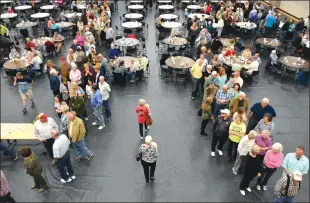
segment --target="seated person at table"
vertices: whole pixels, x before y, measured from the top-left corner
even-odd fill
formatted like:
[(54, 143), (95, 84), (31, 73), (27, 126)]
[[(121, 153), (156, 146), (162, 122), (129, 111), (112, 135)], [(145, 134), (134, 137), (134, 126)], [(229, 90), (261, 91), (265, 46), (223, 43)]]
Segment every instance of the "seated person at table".
[(259, 65), (260, 65), (262, 61), (261, 60), (260, 55), (261, 54), (257, 53), (254, 55), (254, 59), (258, 61)]
[(222, 64), (226, 64), (229, 62), (226, 61), (225, 56), (227, 52), (226, 50), (223, 50), (222, 53), (219, 54), (219, 62)]
[(252, 56), (252, 51), (251, 53), (252, 46), (250, 45), (249, 44), (246, 48), (246, 50), (244, 50), (241, 56), (245, 58), (251, 58)]
[(32, 38), (27, 38), (26, 41), (25, 47), (24, 48), (29, 51), (31, 51), (31, 47), (36, 47), (35, 43), (30, 39)]
[(48, 21), (47, 27), (50, 29), (51, 29), (51, 25), (52, 25), (54, 21), (52, 17), (50, 17)]
[(56, 31), (54, 33), (53, 39), (56, 49), (56, 54), (57, 54), (59, 53), (62, 46), (62, 44), (64, 39), (65, 38)]
[(119, 53), (118, 49), (115, 48), (115, 44), (113, 43), (112, 42), (111, 47), (108, 51), (108, 57), (111, 59), (115, 59), (119, 57)]
[(7, 13), (11, 13), (10, 14), (14, 13), (14, 10), (10, 7), (8, 7), (8, 9)]
[(259, 63), (258, 61), (254, 59), (255, 60), (251, 59), (249, 59), (248, 58), (247, 63), (244, 67), (244, 69), (245, 69), (247, 70), (243, 70), (242, 73), (245, 79), (246, 78), (250, 78), (248, 77), (252, 76), (253, 71), (258, 71), (259, 67)]
[(118, 63), (120, 64), (117, 64), (113, 72), (114, 80), (115, 84), (120, 84), (121, 86), (125, 86), (126, 82), (126, 70), (125, 63), (123, 60)]
[(43, 62), (39, 56), (38, 57), (37, 53), (32, 53), (32, 58), (30, 63), (31, 65), (30, 72), (36, 74), (39, 72), (36, 72), (40, 70), (40, 66)]
[(239, 52), (244, 49), (244, 46), (240, 40), (240, 39), (238, 36), (235, 40), (234, 49), (238, 52)]
[(222, 42), (219, 40), (219, 37), (214, 38), (211, 42), (211, 49), (213, 53), (218, 53), (223, 46)]
[(52, 31), (53, 34), (56, 30), (59, 34), (61, 31), (61, 29), (59, 25), (53, 21), (53, 22), (50, 28)]
[(234, 48), (234, 46), (231, 46), (226, 52), (224, 56), (226, 57), (229, 56), (235, 56), (236, 54)]
[(45, 42), (46, 52), (50, 54), (51, 53), (55, 52), (55, 47), (54, 43), (48, 40)]
[(127, 37), (128, 38), (136, 39), (136, 35), (131, 33), (129, 33)]
[(10, 54), (9, 53), (9, 58), (10, 60), (15, 59), (21, 58), (20, 57), (20, 55), (15, 48), (12, 48)]
[(136, 78), (135, 79), (136, 74), (136, 70), (139, 69), (140, 64), (139, 63), (139, 62), (134, 59), (131, 59), (129, 63), (127, 68), (129, 69), (128, 72), (129, 78), (129, 82), (135, 82)]
[(188, 9), (186, 7), (184, 13), (185, 18), (188, 18), (189, 14)]
[(31, 50), (32, 53), (36, 53), (41, 59), (43, 62), (44, 58), (43, 60), (43, 54), (38, 50), (36, 49), (38, 48), (32, 47)]
[(161, 26), (162, 20), (163, 19), (159, 16), (156, 21), (156, 27), (160, 28)]

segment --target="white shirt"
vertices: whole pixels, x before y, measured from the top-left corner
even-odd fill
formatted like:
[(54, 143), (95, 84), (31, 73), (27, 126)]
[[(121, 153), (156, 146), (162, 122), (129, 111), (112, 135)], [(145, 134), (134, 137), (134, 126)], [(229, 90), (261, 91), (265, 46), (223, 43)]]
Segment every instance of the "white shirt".
[(109, 99), (109, 92), (111, 92), (110, 85), (104, 81), (103, 83), (100, 82), (98, 83), (100, 91), (102, 96), (102, 100), (105, 101)]
[(303, 44), (308, 48), (310, 48), (310, 47), (309, 39), (306, 38), (306, 35), (304, 35), (302, 39), (302, 44)]
[(246, 135), (242, 137), (239, 143), (238, 148), (239, 149), (237, 149), (240, 156), (246, 156), (247, 154), (251, 149), (255, 143), (255, 139), (253, 139), (249, 140), (248, 135)]
[(247, 73), (252, 74), (254, 70), (255, 71), (258, 71), (259, 66), (259, 62), (256, 60), (253, 61), (249, 64), (244, 66), (245, 69), (247, 69)]
[(56, 138), (54, 143), (53, 146), (53, 152), (54, 158), (59, 158), (63, 157), (68, 150), (69, 148), (70, 142), (67, 136), (63, 134), (62, 134), (57, 137), (59, 138)]
[(49, 117), (48, 118), (48, 122), (44, 123), (40, 123), (42, 122), (39, 120), (35, 122), (34, 127), (34, 133), (37, 138), (41, 141), (44, 139), (50, 139), (51, 137), (51, 130), (56, 129), (58, 129), (58, 125), (56, 123), (53, 118)]
[(107, 27), (106, 34), (106, 39), (114, 39), (114, 31), (110, 26), (108, 29)]
[(44, 63), (43, 62), (39, 56), (36, 56), (32, 59), (31, 64), (33, 64), (34, 68), (34, 69), (39, 70), (40, 68), (40, 64)]
[(90, 85), (86, 85), (86, 93), (89, 99), (90, 98), (91, 99), (93, 95), (93, 91), (91, 86)]
[(239, 83), (240, 87), (244, 86), (243, 85), (243, 80), (240, 76), (236, 78), (234, 78), (235, 83)]

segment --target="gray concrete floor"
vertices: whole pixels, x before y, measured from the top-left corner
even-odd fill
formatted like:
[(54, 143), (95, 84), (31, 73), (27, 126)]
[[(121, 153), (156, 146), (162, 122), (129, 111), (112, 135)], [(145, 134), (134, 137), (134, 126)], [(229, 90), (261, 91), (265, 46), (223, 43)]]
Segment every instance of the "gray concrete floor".
[[(64, 184), (60, 183), (59, 173), (52, 167), (50, 157), (39, 157), (44, 168), (44, 174), (50, 186), (49, 190), (41, 194), (29, 189), (33, 182), (30, 176), (24, 173), (22, 157), (17, 161), (13, 161), (9, 158), (1, 155), (1, 168), (5, 173), (11, 188), (12, 196), (19, 202), (63, 202), (67, 201), (76, 202), (128, 201), (147, 202), (170, 201), (257, 202), (269, 202), (273, 200), (273, 188), (282, 170), (278, 170), (269, 181), (268, 190), (264, 192), (255, 190), (243, 197), (239, 192), (239, 184), (242, 177), (233, 175), (231, 169), (232, 165), (226, 160), (226, 146), (222, 157), (210, 157), (210, 148), (212, 136), (203, 137), (199, 134), (201, 118), (197, 116), (197, 111), (201, 102), (190, 100), (191, 85), (186, 88), (181, 84), (166, 83), (158, 77), (159, 63), (155, 53), (155, 28), (153, 24), (155, 9), (149, 9), (146, 22), (150, 25), (147, 40), (147, 53), (150, 60), (151, 75), (146, 82), (136, 85), (129, 85), (124, 88), (112, 87), (111, 107), (113, 118), (107, 122), (105, 130), (99, 131), (90, 125), (91, 119), (88, 123), (89, 133), (86, 139), (87, 146), (93, 151), (94, 155), (91, 161), (84, 163), (77, 163), (73, 161), (74, 170), (77, 177), (72, 183)], [(252, 104), (259, 101), (264, 97), (268, 97), (277, 112), (277, 116), (275, 120), (276, 132), (274, 140), (284, 145), (284, 153), (294, 152), (297, 145), (303, 145), (306, 149), (306, 156), (309, 156), (309, 90), (303, 86), (297, 86), (286, 81), (280, 83), (261, 68), (259, 82), (248, 85), (243, 88)], [(12, 122), (17, 123), (32, 122), (37, 112), (44, 112), (58, 120), (54, 112), (53, 97), (47, 78), (35, 80), (34, 91), (36, 106), (34, 110), (30, 109), (26, 115), (21, 114), (22, 107), (19, 92), (7, 86), (5, 79), (1, 79), (1, 122)], [(144, 98), (150, 105), (154, 122), (149, 133), (158, 144), (160, 154), (156, 171), (156, 179), (154, 183), (146, 184), (143, 175), (142, 166), (134, 159), (137, 149), (141, 143), (136, 120), (135, 107), (139, 98)], [(294, 200), (297, 202), (309, 202), (309, 176), (306, 176), (301, 190)], [(32, 149), (38, 154), (43, 150), (42, 145), (36, 145), (39, 141), (20, 141), (16, 147), (18, 149), (26, 145), (32, 145)], [(113, 14), (113, 25), (119, 25), (119, 16), (125, 12), (124, 2), (119, 2), (119, 10)], [(264, 53), (263, 58), (264, 64), (268, 55)], [(211, 123), (207, 131), (211, 134)], [(58, 57), (55, 63), (59, 63)]]

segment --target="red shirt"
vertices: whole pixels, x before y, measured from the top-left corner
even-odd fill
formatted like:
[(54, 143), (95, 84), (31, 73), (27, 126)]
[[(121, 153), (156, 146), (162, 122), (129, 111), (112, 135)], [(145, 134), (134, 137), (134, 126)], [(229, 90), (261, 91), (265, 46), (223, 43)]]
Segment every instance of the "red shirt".
[(136, 35), (134, 34), (128, 34), (128, 38), (131, 38), (136, 39)]
[(150, 113), (148, 108), (145, 106), (140, 106), (140, 105), (136, 107), (136, 111), (138, 118), (138, 123), (145, 123), (146, 121), (147, 114), (148, 116), (149, 114)]
[(225, 56), (231, 56), (235, 55), (235, 51), (234, 50), (230, 50), (230, 49), (226, 52)]
[(209, 6), (210, 5), (206, 6), (205, 12), (206, 14), (210, 14), (211, 10), (211, 5)]
[(14, 10), (12, 9), (8, 9), (8, 13), (14, 13)]
[(29, 41), (25, 44), (25, 49), (30, 49), (32, 47), (36, 48), (36, 46), (33, 42)]

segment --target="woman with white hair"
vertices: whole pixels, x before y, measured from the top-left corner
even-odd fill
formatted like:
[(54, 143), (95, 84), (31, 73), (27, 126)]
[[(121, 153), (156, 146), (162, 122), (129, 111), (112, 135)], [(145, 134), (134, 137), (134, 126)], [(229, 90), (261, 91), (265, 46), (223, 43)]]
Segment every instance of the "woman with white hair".
[(139, 130), (141, 138), (142, 141), (144, 135), (143, 132), (143, 124), (145, 128), (145, 131), (148, 131), (149, 127), (146, 124), (146, 120), (148, 115), (150, 115), (150, 112), (149, 107), (148, 109), (146, 105), (145, 107), (145, 101), (144, 99), (140, 99), (139, 101), (139, 105), (136, 108), (137, 117), (138, 117)]
[(257, 188), (257, 190), (261, 190), (261, 185), (263, 188), (263, 190), (267, 190), (267, 188), (266, 186), (270, 178), (278, 168), (282, 165), (283, 161), (283, 156), (284, 158), (282, 151), (283, 151), (283, 147), (282, 144), (278, 143), (275, 143), (272, 145), (272, 149), (267, 151), (265, 155), (263, 164), (262, 166), (261, 175), (257, 180), (257, 184), (256, 182)]
[(81, 77), (81, 72), (77, 67), (77, 65), (73, 62), (69, 65), (71, 65), (71, 70), (69, 76), (69, 77), (72, 82), (76, 82), (79, 86), (81, 84), (81, 80), (82, 76)]
[(150, 181), (148, 180), (154, 181), (155, 177), (154, 177), (156, 166), (156, 162), (159, 154), (158, 153), (157, 144), (154, 142), (152, 142), (152, 137), (149, 135), (145, 137), (145, 144), (142, 144), (139, 149), (138, 152), (137, 160), (138, 162), (141, 158), (141, 162), (144, 172), (145, 178), (147, 183)]

